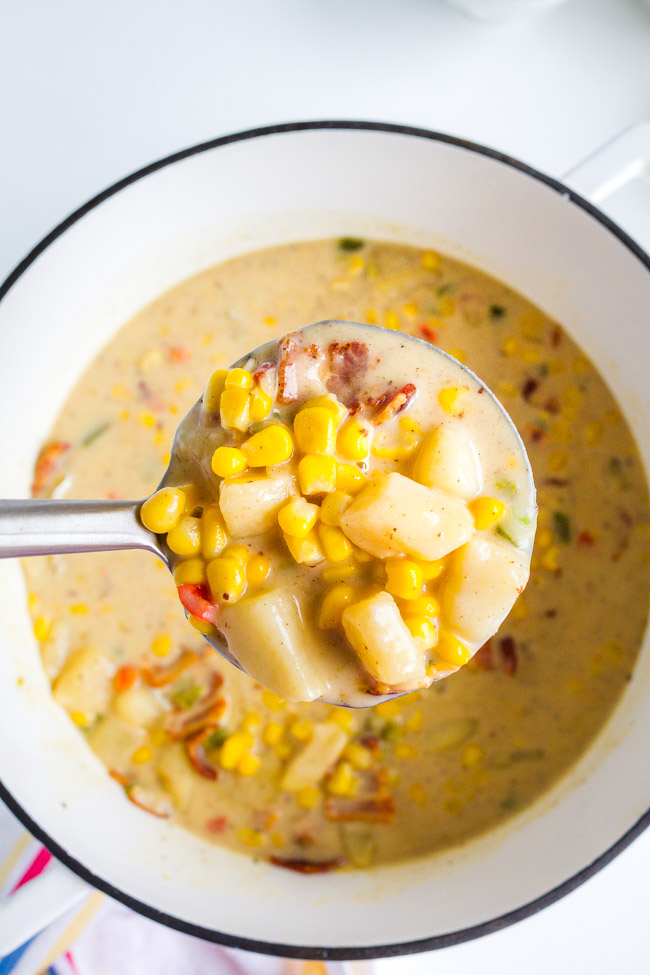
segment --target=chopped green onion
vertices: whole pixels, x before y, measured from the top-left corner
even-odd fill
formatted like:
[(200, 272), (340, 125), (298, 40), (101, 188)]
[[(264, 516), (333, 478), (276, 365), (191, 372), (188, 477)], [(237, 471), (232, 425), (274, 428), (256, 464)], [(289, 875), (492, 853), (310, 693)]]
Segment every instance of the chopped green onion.
[(504, 306), (497, 304), (493, 304), (489, 306), (489, 314), (490, 318), (494, 321), (499, 321), (504, 317), (506, 313), (506, 309)]
[(338, 248), (343, 251), (348, 252), (353, 252), (359, 250), (365, 245), (365, 241), (363, 239), (354, 237), (344, 236), (338, 240)]
[(220, 747), (229, 735), (227, 728), (216, 728), (206, 739), (204, 744), (205, 750), (213, 750)]
[(111, 422), (105, 422), (90, 430), (82, 439), (81, 444), (83, 447), (87, 447), (108, 430), (111, 425)]
[(505, 492), (512, 495), (516, 494), (516, 485), (513, 481), (504, 478), (499, 481), (495, 484), (496, 488)]
[(196, 703), (203, 693), (203, 689), (201, 685), (190, 680), (184, 680), (179, 683), (171, 696), (172, 701), (178, 708), (185, 709), (189, 709), (192, 705)]
[(497, 525), (495, 530), (496, 534), (503, 538), (515, 547), (519, 547), (517, 541), (504, 529), (502, 525)]
[(571, 525), (569, 517), (567, 514), (561, 511), (554, 511), (552, 516), (553, 524), (553, 528), (558, 540), (564, 544), (569, 544), (571, 540)]

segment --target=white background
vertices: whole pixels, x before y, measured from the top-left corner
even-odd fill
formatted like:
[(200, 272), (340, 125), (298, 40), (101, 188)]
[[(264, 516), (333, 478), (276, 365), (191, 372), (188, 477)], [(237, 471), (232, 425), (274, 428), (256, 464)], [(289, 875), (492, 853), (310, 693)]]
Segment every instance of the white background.
[[(558, 177), (622, 128), (650, 115), (650, 7), (642, 0), (571, 0), (535, 22), (494, 27), (477, 24), (435, 0), (135, 0), (0, 0), (0, 279), (61, 219), (91, 196), (129, 172), (157, 158), (200, 141), (261, 124), (301, 119), (356, 118), (403, 122), (442, 130), (494, 146)], [(650, 926), (647, 877), (650, 873), (650, 835), (645, 835), (584, 887), (530, 920), (485, 939), (429, 955), (378, 963), (385, 975), (489, 973), (629, 973), (650, 971)], [(645, 215), (614, 205), (614, 212), (650, 246), (650, 188)]]

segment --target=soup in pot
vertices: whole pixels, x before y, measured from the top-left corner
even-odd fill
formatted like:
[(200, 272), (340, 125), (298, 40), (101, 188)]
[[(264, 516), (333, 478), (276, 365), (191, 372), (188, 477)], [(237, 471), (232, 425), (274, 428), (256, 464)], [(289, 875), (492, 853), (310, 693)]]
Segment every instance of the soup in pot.
[[(48, 557), (24, 562), (35, 632), (54, 694), (128, 798), (154, 815), (167, 817), (217, 843), (309, 873), (341, 866), (365, 867), (450, 847), (483, 832), (532, 802), (578, 759), (610, 715), (632, 671), (646, 622), (650, 584), (648, 490), (632, 434), (600, 374), (560, 326), (504, 285), (459, 262), (412, 247), (347, 238), (277, 247), (240, 257), (203, 272), (161, 296), (122, 328), (82, 377), (61, 412), (35, 467), (34, 496), (80, 498), (144, 498), (155, 489), (169, 461), (168, 447), (180, 419), (202, 393), (206, 375), (264, 342), (314, 321), (332, 318), (378, 324), (422, 337), (474, 368), (500, 398), (524, 437), (538, 490), (538, 531), (528, 587), (501, 628), (464, 669), (426, 689), (361, 711), (286, 702), (219, 658), (185, 621), (170, 573), (149, 554), (137, 551)], [(517, 525), (502, 524), (501, 542), (515, 545)], [(504, 498), (516, 488), (504, 477), (499, 488)]]

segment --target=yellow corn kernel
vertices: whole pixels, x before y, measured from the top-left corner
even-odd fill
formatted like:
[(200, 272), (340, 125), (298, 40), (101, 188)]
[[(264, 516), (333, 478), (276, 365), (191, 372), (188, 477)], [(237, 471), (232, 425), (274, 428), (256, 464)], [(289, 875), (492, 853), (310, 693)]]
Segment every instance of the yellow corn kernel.
[(509, 357), (513, 356), (519, 351), (519, 342), (515, 336), (509, 336), (504, 339), (501, 350), (504, 356)]
[(553, 533), (548, 529), (543, 529), (538, 532), (536, 542), (538, 548), (542, 551), (551, 547), (553, 540)]
[(281, 710), (286, 706), (286, 702), (276, 694), (270, 690), (265, 688), (262, 693), (262, 700), (264, 705), (269, 709), (273, 711), (277, 711)]
[(404, 616), (404, 622), (412, 636), (416, 639), (420, 641), (424, 650), (429, 650), (436, 646), (438, 638), (438, 633), (436, 627), (429, 617), (421, 614), (408, 614)]
[(309, 810), (315, 807), (321, 799), (321, 792), (317, 787), (310, 785), (299, 789), (295, 794), (296, 801), (301, 808)]
[(429, 618), (436, 617), (440, 611), (440, 606), (436, 597), (430, 594), (423, 594), (415, 598), (407, 601), (401, 608), (410, 615), (422, 615)]
[(264, 324), (270, 326), (277, 324), (277, 320), (275, 316), (266, 316), (264, 319)]
[(318, 533), (322, 549), (327, 560), (334, 563), (343, 562), (351, 556), (352, 552), (352, 546), (348, 539), (340, 528), (323, 525), (318, 525)]
[(422, 255), (422, 266), (425, 270), (432, 271), (438, 270), (441, 265), (442, 261), (441, 255), (436, 252), (431, 251), (425, 251)]
[(392, 309), (388, 309), (385, 314), (384, 320), (384, 324), (385, 328), (393, 330), (398, 330), (400, 325), (399, 318), (396, 312)]
[(209, 636), (215, 632), (215, 627), (210, 623), (190, 615), (188, 618), (190, 625), (204, 636)]
[(320, 513), (320, 519), (323, 524), (334, 527), (339, 525), (341, 516), (352, 500), (352, 496), (344, 491), (336, 490), (325, 496), (321, 504)]
[(156, 419), (154, 415), (148, 412), (144, 412), (140, 414), (139, 419), (142, 425), (148, 428), (153, 428), (156, 424)]
[(143, 765), (150, 761), (152, 757), (152, 749), (145, 745), (143, 745), (136, 749), (131, 756), (131, 763), (135, 765)]
[(403, 306), (403, 312), (410, 317), (415, 317), (418, 313), (418, 304), (415, 302), (409, 302)]
[(440, 299), (439, 306), (439, 314), (444, 317), (448, 317), (454, 314), (456, 307), (456, 302), (454, 298), (447, 296), (445, 296)]
[(461, 757), (461, 761), (464, 768), (469, 770), (477, 767), (483, 762), (485, 755), (484, 749), (479, 745), (475, 743), (468, 743), (463, 749)]
[(565, 468), (568, 464), (569, 456), (566, 450), (562, 449), (558, 449), (550, 454), (548, 461), (548, 466), (551, 471), (557, 472)]
[(168, 735), (162, 727), (158, 727), (151, 730), (149, 737), (152, 747), (158, 748), (165, 744), (169, 739)]
[(211, 466), (213, 471), (217, 476), (225, 478), (242, 473), (248, 468), (246, 457), (242, 451), (235, 447), (227, 446), (220, 446), (214, 451), (211, 462)]
[(311, 722), (303, 719), (292, 722), (289, 728), (290, 734), (299, 741), (306, 742), (312, 737), (313, 727)]
[(246, 565), (245, 570), (247, 585), (250, 588), (260, 587), (267, 579), (271, 570), (271, 560), (266, 556), (261, 555), (252, 557)]
[(282, 535), (291, 555), (297, 563), (313, 566), (322, 561), (324, 557), (316, 531), (312, 530), (305, 538), (299, 539), (286, 534)]
[(226, 369), (218, 369), (211, 374), (207, 382), (203, 395), (203, 407), (206, 412), (217, 412), (220, 407), (220, 399), (225, 387), (225, 381), (229, 371)]
[(419, 710), (415, 710), (405, 722), (405, 728), (410, 732), (415, 733), (421, 730), (423, 723), (423, 713)]
[(438, 397), (439, 403), (443, 410), (455, 416), (462, 412), (464, 395), (469, 392), (469, 388), (465, 386), (459, 387), (446, 387), (440, 391)]
[(170, 652), (172, 644), (170, 636), (165, 633), (159, 633), (153, 638), (151, 645), (151, 651), (155, 656), (162, 657), (166, 656)]
[(411, 785), (408, 790), (409, 798), (419, 806), (425, 806), (427, 799), (426, 792), (423, 785), (419, 782)]
[(240, 731), (236, 731), (227, 737), (220, 749), (219, 760), (221, 767), (227, 770), (232, 770), (236, 768), (244, 755), (252, 745), (250, 744), (252, 737), (248, 732)]
[(585, 426), (584, 431), (584, 439), (587, 444), (594, 445), (600, 442), (604, 434), (604, 426), (602, 422), (598, 421), (592, 421)]
[(76, 711), (70, 712), (70, 718), (75, 725), (79, 727), (83, 727), (87, 726), (90, 722), (88, 716), (82, 712)]
[(261, 718), (258, 712), (253, 711), (247, 713), (242, 720), (242, 728), (247, 731), (251, 731), (255, 728), (258, 727), (261, 722)]
[(86, 615), (88, 611), (88, 607), (86, 603), (76, 603), (70, 605), (69, 610), (71, 614), (76, 615)]
[(224, 388), (220, 398), (220, 415), (221, 425), (226, 429), (235, 429), (243, 432), (247, 430), (250, 422), (249, 405), (249, 397), (247, 389), (240, 387), (232, 386)]
[(278, 849), (282, 848), (285, 844), (285, 839), (283, 835), (278, 831), (274, 831), (269, 835), (269, 839), (271, 844), (274, 848)]
[(437, 657), (445, 663), (455, 666), (462, 666), (467, 663), (471, 657), (471, 653), (467, 647), (456, 637), (448, 631), (443, 630), (439, 632), (436, 653)]
[(39, 642), (43, 642), (47, 640), (51, 632), (52, 626), (51, 622), (45, 616), (38, 616), (34, 622), (33, 627), (34, 636)]
[(353, 730), (353, 726), (355, 722), (354, 714), (349, 710), (343, 707), (334, 707), (328, 714), (327, 720), (336, 724), (343, 729), (346, 733), (351, 734)]
[(275, 754), (279, 761), (284, 762), (293, 754), (293, 748), (291, 744), (287, 742), (282, 741), (275, 745), (273, 749)]
[(544, 551), (540, 560), (543, 568), (550, 572), (558, 572), (560, 567), (559, 564), (559, 548), (553, 546)]
[(258, 848), (264, 844), (264, 837), (260, 831), (247, 827), (240, 827), (237, 831), (238, 839), (245, 845), (251, 848)]
[(340, 583), (335, 585), (328, 589), (320, 604), (318, 619), (318, 627), (321, 629), (328, 629), (336, 627), (340, 625), (343, 609), (352, 602), (355, 596), (355, 591), (353, 587), (344, 583)]
[(395, 745), (394, 752), (394, 756), (399, 760), (407, 760), (414, 759), (417, 755), (417, 749), (411, 744), (407, 742), (399, 742)]
[(242, 596), (246, 588), (246, 578), (243, 566), (234, 559), (224, 558), (217, 558), (209, 563), (207, 567), (207, 578), (211, 593), (215, 600), (231, 602)]
[(259, 756), (250, 753), (246, 753), (241, 758), (237, 764), (236, 769), (239, 775), (248, 777), (256, 774), (259, 770), (261, 764), (261, 760)]
[(255, 387), (250, 393), (249, 402), (249, 417), (251, 422), (258, 422), (266, 418), (271, 411), (273, 403), (272, 397), (259, 387)]
[(277, 722), (271, 721), (266, 724), (262, 733), (262, 740), (266, 745), (271, 746), (277, 745), (283, 737), (284, 731), (283, 726)]
[(403, 599), (410, 600), (420, 595), (423, 584), (422, 571), (417, 563), (411, 560), (402, 558), (390, 558), (385, 562), (386, 576), (386, 590), (390, 593)]
[(348, 761), (353, 768), (359, 770), (367, 770), (373, 763), (373, 756), (370, 750), (357, 742), (349, 742), (345, 747), (342, 754), (343, 758)]
[(173, 575), (174, 581), (177, 586), (185, 584), (201, 584), (206, 582), (206, 568), (205, 564), (201, 558), (192, 558), (182, 561), (177, 564), (173, 571)]
[(293, 441), (290, 433), (284, 426), (274, 423), (259, 431), (242, 444), (241, 448), (251, 467), (271, 466), (285, 462), (293, 455)]
[(353, 545), (353, 555), (356, 561), (363, 563), (373, 562), (373, 556), (361, 549)]
[(344, 458), (357, 461), (365, 459), (369, 455), (370, 443), (370, 430), (365, 424), (354, 416), (343, 423), (337, 435), (336, 444), (338, 451)]
[(478, 530), (484, 530), (490, 527), (504, 516), (506, 509), (504, 504), (498, 499), (486, 496), (478, 498), (469, 503), (469, 508), (474, 518), (475, 528)]
[(235, 368), (228, 371), (225, 380), (225, 387), (227, 388), (231, 387), (242, 388), (248, 390), (252, 387), (253, 381), (252, 374), (248, 370), (241, 368)]
[(377, 313), (372, 307), (366, 310), (365, 316), (365, 320), (368, 324), (373, 325), (377, 325)]
[(234, 544), (229, 546), (222, 554), (222, 558), (232, 559), (237, 562), (242, 566), (246, 566), (251, 558), (251, 552), (244, 544)]
[(323, 581), (329, 584), (340, 582), (346, 582), (356, 577), (359, 571), (355, 563), (349, 562), (345, 564), (338, 564), (327, 566), (322, 570), (321, 577)]
[(278, 523), (282, 531), (286, 534), (296, 538), (305, 538), (314, 527), (319, 515), (319, 509), (317, 505), (310, 503), (300, 496), (292, 500), (278, 512)]
[(542, 361), (543, 357), (542, 352), (536, 348), (524, 347), (521, 351), (520, 355), (523, 362), (530, 365), (537, 365)]
[(158, 534), (162, 534), (170, 531), (177, 525), (183, 514), (186, 499), (183, 491), (177, 488), (167, 487), (159, 490), (144, 502), (140, 511), (140, 517), (143, 524), (148, 530)]
[(334, 413), (324, 406), (301, 409), (296, 415), (293, 427), (297, 442), (302, 453), (323, 454), (333, 453), (336, 443), (336, 431)]
[(214, 559), (221, 553), (227, 542), (227, 538), (220, 510), (218, 505), (214, 504), (206, 507), (203, 511), (202, 522), (202, 539), (201, 550), (203, 558), (208, 559)]
[(503, 381), (498, 384), (498, 389), (500, 396), (509, 396), (513, 397), (519, 395), (519, 391), (517, 387), (514, 383), (507, 381)]
[(348, 410), (337, 398), (334, 394), (328, 393), (311, 399), (307, 401), (298, 408), (304, 410), (315, 408), (323, 408), (328, 410), (334, 418), (336, 424), (340, 423), (342, 419), (348, 415)]
[(168, 532), (166, 540), (168, 546), (174, 553), (183, 557), (187, 557), (195, 555), (200, 551), (201, 545), (201, 523), (200, 519), (190, 516), (184, 516), (174, 528)]
[(355, 796), (359, 787), (359, 781), (353, 771), (349, 762), (340, 760), (337, 764), (333, 772), (329, 777), (326, 784), (327, 789), (330, 794), (338, 796)]
[(317, 496), (334, 491), (337, 486), (337, 463), (332, 457), (323, 455), (307, 454), (299, 461), (298, 473), (301, 492), (308, 496)]
[(357, 467), (353, 465), (345, 463), (338, 463), (336, 466), (336, 475), (335, 484), (336, 490), (353, 496), (360, 492), (366, 486), (367, 480), (366, 475)]
[(382, 702), (376, 706), (374, 710), (377, 715), (382, 718), (394, 718), (401, 714), (403, 703), (398, 699), (394, 699)]

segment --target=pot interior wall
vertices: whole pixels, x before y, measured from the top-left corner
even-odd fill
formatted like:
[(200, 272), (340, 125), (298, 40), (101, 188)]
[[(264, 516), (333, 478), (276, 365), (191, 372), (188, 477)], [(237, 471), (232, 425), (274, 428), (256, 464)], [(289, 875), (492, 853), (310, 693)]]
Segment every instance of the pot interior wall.
[[(117, 328), (158, 293), (214, 262), (254, 248), (282, 242), (350, 233), (431, 246), (480, 266), (531, 298), (564, 324), (607, 374), (649, 463), (647, 349), (650, 273), (622, 242), (578, 205), (538, 180), (499, 161), (453, 145), (402, 134), (370, 131), (321, 130), (270, 135), (202, 152), (146, 176), (87, 212), (33, 262), (0, 304), (0, 404), (1, 496), (26, 496), (35, 454), (72, 384)], [(582, 870), (622, 836), (650, 806), (650, 648), (646, 645), (634, 678), (612, 720), (580, 765), (552, 792), (505, 827), (449, 855), (365, 873), (304, 878), (231, 854), (139, 811), (128, 802), (51, 699), (28, 622), (22, 576), (16, 563), (0, 563), (0, 685), (4, 707), (0, 708), (0, 779), (37, 825), (85, 868), (120, 892), (175, 918), (233, 936), (289, 945), (364, 946), (417, 940), (481, 923), (525, 905)]]

